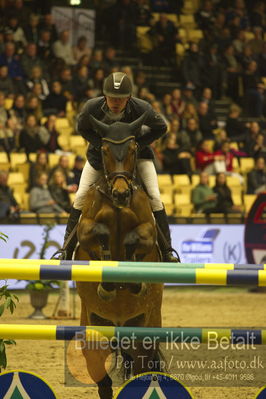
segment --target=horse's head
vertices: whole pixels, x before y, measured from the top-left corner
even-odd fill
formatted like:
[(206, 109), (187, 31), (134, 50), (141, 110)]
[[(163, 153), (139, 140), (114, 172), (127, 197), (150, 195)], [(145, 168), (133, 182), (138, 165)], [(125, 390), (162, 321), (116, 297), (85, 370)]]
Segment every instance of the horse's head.
[(113, 203), (118, 207), (125, 207), (129, 206), (133, 187), (132, 183), (135, 177), (137, 149), (136, 138), (146, 117), (146, 113), (131, 123), (117, 122), (109, 125), (97, 120), (92, 116), (89, 117), (94, 128), (102, 137), (102, 147), (101, 147), (104, 171), (105, 176), (112, 198)]

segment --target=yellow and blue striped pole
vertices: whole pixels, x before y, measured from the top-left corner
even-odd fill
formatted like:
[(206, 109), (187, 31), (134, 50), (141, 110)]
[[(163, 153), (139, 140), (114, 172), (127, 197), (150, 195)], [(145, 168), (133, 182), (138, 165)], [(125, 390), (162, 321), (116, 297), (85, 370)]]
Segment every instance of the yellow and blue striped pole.
[(266, 329), (216, 328), (176, 328), (166, 327), (162, 328), (142, 327), (123, 327), (89, 326), (67, 326), (45, 325), (30, 325), (0, 324), (0, 339), (48, 340), (62, 340), (67, 341), (72, 339), (77, 340), (100, 341), (102, 338), (110, 340), (116, 339), (119, 341), (126, 337), (132, 340), (140, 341), (149, 337), (152, 339), (156, 338), (156, 342), (189, 342), (208, 343), (209, 339), (215, 339), (219, 342), (225, 338), (232, 344), (236, 343), (257, 345), (266, 344)]
[(72, 265), (93, 266), (116, 267), (152, 268), (152, 269), (157, 268), (190, 269), (211, 269), (234, 270), (266, 270), (266, 264), (248, 264), (204, 263), (186, 263), (164, 262), (140, 262), (118, 261), (91, 261), (61, 260), (30, 259), (6, 259), (0, 258), (0, 264), (5, 265), (19, 265), (23, 266), (34, 265), (50, 265), (57, 266)]
[(41, 279), (46, 280), (65, 280), (95, 282), (106, 282), (139, 283), (143, 282), (152, 283), (167, 283), (217, 285), (243, 285), (266, 286), (266, 270), (237, 270), (194, 268), (165, 268), (137, 267), (120, 267), (96, 266), (90, 265), (89, 267), (81, 263), (75, 264), (67, 264), (56, 267), (52, 265), (35, 264), (33, 263), (23, 267), (19, 264), (0, 264), (0, 279), (2, 279), (37, 280)]

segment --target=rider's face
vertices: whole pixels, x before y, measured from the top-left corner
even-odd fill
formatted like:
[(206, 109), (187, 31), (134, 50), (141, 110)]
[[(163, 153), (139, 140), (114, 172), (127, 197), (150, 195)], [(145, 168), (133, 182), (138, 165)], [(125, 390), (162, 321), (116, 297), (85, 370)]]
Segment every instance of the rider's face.
[(123, 98), (110, 97), (106, 96), (106, 101), (107, 105), (111, 112), (115, 113), (119, 113), (123, 111), (124, 110), (129, 99), (129, 97)]

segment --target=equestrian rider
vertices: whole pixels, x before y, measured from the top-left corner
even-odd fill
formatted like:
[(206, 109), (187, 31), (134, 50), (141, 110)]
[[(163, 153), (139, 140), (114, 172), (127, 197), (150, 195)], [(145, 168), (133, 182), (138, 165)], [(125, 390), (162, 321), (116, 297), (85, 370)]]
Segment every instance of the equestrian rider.
[[(160, 115), (153, 110), (149, 103), (131, 96), (132, 90), (132, 85), (131, 81), (127, 75), (121, 72), (116, 72), (111, 74), (105, 79), (103, 89), (104, 96), (88, 100), (83, 107), (81, 112), (78, 117), (77, 126), (78, 132), (90, 143), (87, 154), (87, 161), (83, 169), (78, 190), (71, 210), (66, 229), (64, 240), (65, 243), (71, 232), (78, 222), (89, 187), (95, 183), (102, 174), (101, 142), (101, 136), (92, 128), (89, 115), (93, 116), (97, 119), (107, 124), (111, 124), (117, 121), (129, 123), (135, 120), (147, 111), (147, 117), (144, 124), (150, 128), (143, 134), (135, 139), (139, 146), (137, 165), (137, 170), (150, 198), (151, 205), (155, 219), (165, 239), (161, 240), (160, 245), (164, 261), (169, 262), (180, 262), (179, 257), (173, 256), (172, 252), (170, 232), (168, 224), (166, 212), (160, 198), (157, 176), (153, 161), (153, 153), (149, 145), (154, 141), (166, 133), (167, 127)], [(77, 241), (76, 235), (74, 235), (63, 251), (66, 259), (72, 259), (72, 255), (76, 245)]]

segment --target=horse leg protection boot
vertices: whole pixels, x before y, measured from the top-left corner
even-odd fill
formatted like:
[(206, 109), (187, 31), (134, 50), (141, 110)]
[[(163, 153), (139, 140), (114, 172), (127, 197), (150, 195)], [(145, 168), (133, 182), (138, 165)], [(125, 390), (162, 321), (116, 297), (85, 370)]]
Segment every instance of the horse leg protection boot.
[[(165, 262), (180, 262), (180, 259), (178, 253), (172, 248), (171, 241), (170, 231), (165, 210), (166, 209), (161, 209), (163, 210), (153, 212), (157, 224), (158, 238), (158, 243), (160, 247), (162, 254), (164, 263)], [(176, 256), (172, 255), (173, 250), (175, 252)]]
[(75, 227), (79, 220), (80, 214), (81, 216), (81, 211), (77, 209), (76, 209), (72, 206), (67, 224), (66, 230), (65, 232), (64, 239), (63, 250), (61, 250), (62, 256), (63, 259), (67, 260), (71, 260), (74, 251), (77, 243), (77, 234), (75, 233), (72, 238), (68, 243), (65, 249), (65, 244), (68, 238), (72, 231)]

